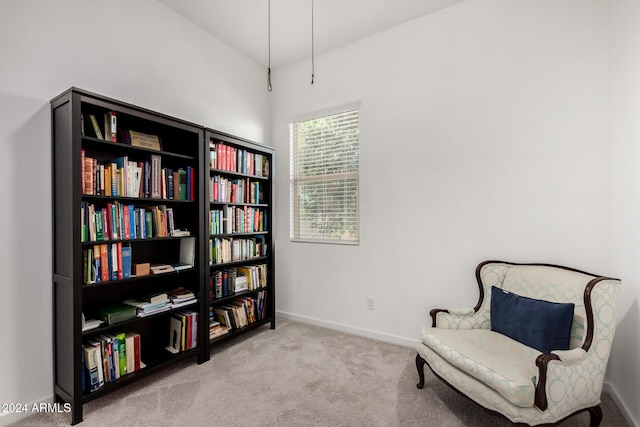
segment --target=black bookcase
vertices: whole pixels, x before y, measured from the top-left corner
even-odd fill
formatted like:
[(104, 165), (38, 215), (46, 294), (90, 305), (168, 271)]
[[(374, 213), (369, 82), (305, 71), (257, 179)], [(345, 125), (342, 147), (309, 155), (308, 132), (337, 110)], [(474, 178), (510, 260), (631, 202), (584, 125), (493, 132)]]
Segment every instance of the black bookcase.
[(205, 199), (208, 209), (206, 235), (208, 243), (206, 285), (208, 289), (206, 303), (211, 328), (207, 330), (210, 346), (214, 346), (240, 334), (266, 324), (270, 324), (271, 329), (275, 329), (275, 294), (273, 212), (273, 177), (275, 153), (273, 148), (210, 129), (205, 130), (206, 151), (204, 168), (208, 170)]
[[(204, 167), (208, 153), (204, 138), (204, 127), (78, 89), (71, 88), (51, 101), (52, 117), (53, 273), (54, 392), (56, 400), (72, 403), (72, 424), (81, 423), (83, 404), (185, 358), (194, 357), (201, 363), (209, 359), (208, 318), (208, 247), (207, 222), (208, 200), (205, 191), (209, 173)], [(197, 301), (184, 308), (198, 313), (197, 347), (174, 354), (165, 349), (169, 343), (170, 321), (176, 309), (83, 331), (83, 317), (98, 318), (104, 307), (129, 299), (168, 291), (178, 287), (187, 288), (197, 296)], [(87, 341), (118, 332), (139, 334), (139, 354), (144, 367), (108, 382), (91, 393), (85, 376), (83, 346)], [(177, 272), (126, 277), (127, 265), (131, 265), (133, 276), (136, 264), (156, 263), (169, 264), (179, 261), (181, 245), (194, 244), (193, 267)], [(103, 265), (91, 264), (91, 256), (105, 247), (118, 254), (118, 246), (130, 249), (130, 257), (116, 258), (125, 274), (109, 271), (105, 278)], [(96, 211), (114, 213), (109, 222), (120, 234), (92, 232)], [(144, 213), (151, 211), (157, 221), (145, 235), (140, 234), (144, 225), (125, 215), (127, 210), (137, 219), (148, 218)], [(127, 176), (111, 166), (108, 173), (104, 169), (116, 158), (130, 162)], [(169, 181), (177, 177), (166, 170), (182, 172), (175, 181), (185, 185), (183, 193), (170, 191)], [(153, 161), (159, 161), (161, 168), (156, 180), (143, 177), (146, 169), (153, 175), (159, 167), (148, 169)], [(172, 221), (173, 229), (188, 230), (189, 238), (178, 232), (170, 233)], [(164, 185), (165, 191), (157, 198), (150, 197)], [(111, 122), (112, 112), (116, 118), (113, 141)]]

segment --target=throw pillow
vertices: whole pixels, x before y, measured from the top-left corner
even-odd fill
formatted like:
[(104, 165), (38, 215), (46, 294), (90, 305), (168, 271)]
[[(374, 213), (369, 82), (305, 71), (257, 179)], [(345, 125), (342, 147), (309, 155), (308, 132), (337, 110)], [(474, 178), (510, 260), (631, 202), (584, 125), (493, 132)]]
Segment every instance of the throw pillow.
[(565, 350), (569, 349), (570, 334), (575, 306), (571, 303), (558, 303), (525, 297), (509, 292), (493, 286), (492, 291), (490, 312), (491, 330), (498, 332), (544, 353), (549, 353), (553, 350)]

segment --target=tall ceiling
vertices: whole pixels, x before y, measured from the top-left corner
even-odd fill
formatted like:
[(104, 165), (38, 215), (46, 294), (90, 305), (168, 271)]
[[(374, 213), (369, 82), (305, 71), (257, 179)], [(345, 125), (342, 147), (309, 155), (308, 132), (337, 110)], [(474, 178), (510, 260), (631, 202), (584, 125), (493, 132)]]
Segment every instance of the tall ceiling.
[[(314, 46), (315, 55), (324, 52), (463, 1), (459, 0), (313, 0)], [(267, 67), (269, 56), (269, 0), (157, 0), (261, 65)], [(271, 67), (275, 69), (311, 57), (311, 44), (312, 0), (271, 0)]]

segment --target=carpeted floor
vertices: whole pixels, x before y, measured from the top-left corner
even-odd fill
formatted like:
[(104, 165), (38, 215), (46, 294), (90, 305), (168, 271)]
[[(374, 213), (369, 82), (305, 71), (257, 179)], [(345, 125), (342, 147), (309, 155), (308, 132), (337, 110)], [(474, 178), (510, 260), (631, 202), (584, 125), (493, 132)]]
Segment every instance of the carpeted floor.
[[(84, 420), (81, 426), (265, 426), (436, 426), (440, 427), (471, 426), (478, 427), (511, 425), (506, 420), (486, 413), (435, 378), (429, 369), (425, 368), (426, 382), (423, 391), (416, 388), (418, 377), (414, 362), (416, 350), (288, 320), (279, 320), (274, 331), (265, 326), (213, 349), (210, 362), (198, 366), (194, 359), (185, 361), (84, 405)], [(70, 424), (70, 414), (40, 413), (17, 422), (13, 426), (35, 426), (66, 425)], [(628, 427), (623, 416), (609, 395), (604, 392), (602, 407), (604, 415), (602, 427)], [(562, 427), (589, 426), (589, 414), (583, 413), (562, 423)]]

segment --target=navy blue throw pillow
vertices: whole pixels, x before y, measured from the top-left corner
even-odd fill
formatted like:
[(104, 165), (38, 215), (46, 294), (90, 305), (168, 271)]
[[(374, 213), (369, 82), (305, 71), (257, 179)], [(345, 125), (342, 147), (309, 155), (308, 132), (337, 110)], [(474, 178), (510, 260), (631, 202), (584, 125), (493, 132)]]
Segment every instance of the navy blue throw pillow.
[(557, 303), (520, 296), (493, 286), (492, 289), (490, 314), (491, 320), (491, 330), (498, 332), (544, 353), (549, 353), (553, 350), (565, 350), (569, 349), (570, 334), (575, 306), (571, 303)]

